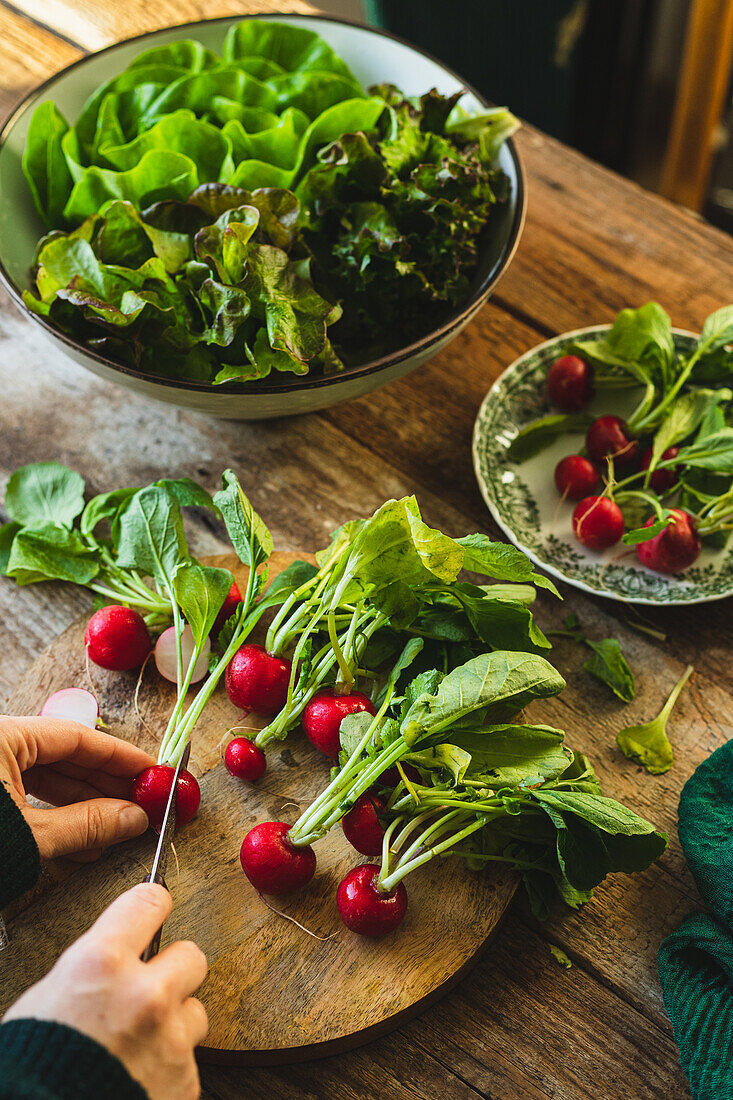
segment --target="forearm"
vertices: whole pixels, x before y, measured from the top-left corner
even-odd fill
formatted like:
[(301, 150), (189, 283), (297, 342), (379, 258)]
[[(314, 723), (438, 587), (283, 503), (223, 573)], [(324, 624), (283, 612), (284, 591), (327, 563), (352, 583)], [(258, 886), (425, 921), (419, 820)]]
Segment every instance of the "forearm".
[(34, 886), (40, 874), (41, 867), (39, 851), (30, 828), (2, 782), (0, 782), (0, 910)]
[(129, 1074), (121, 1062), (96, 1042), (79, 1032), (62, 1024), (33, 1019), (19, 1019), (0, 1025), (0, 1100), (97, 1100), (101, 1097), (113, 1097), (117, 1100), (148, 1100), (147, 1093)]

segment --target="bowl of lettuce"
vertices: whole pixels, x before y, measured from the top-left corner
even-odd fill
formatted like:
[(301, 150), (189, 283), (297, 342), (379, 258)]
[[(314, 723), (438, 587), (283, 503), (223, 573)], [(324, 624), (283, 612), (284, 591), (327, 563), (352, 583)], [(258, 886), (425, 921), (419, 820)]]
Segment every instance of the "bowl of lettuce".
[(93, 373), (156, 399), (224, 417), (254, 419), (306, 412), (358, 396), (409, 372), (442, 349), (479, 309), (514, 255), (524, 220), (523, 174), (511, 137), (518, 124), (508, 109), (492, 107), (443, 65), (399, 39), (369, 28), (317, 15), (217, 19), (169, 28), (120, 43), (72, 64), (26, 98), (0, 132), (0, 275), (18, 305), (62, 351)]

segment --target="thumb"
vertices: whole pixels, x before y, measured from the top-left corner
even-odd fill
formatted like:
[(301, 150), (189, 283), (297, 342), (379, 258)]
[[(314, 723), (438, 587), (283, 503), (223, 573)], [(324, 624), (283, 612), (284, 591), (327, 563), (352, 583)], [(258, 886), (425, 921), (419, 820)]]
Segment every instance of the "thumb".
[(148, 828), (148, 817), (138, 805), (124, 800), (109, 798), (96, 798), (57, 808), (41, 809), (29, 806), (25, 816), (30, 826), (42, 857), (51, 858), (101, 848), (141, 835)]

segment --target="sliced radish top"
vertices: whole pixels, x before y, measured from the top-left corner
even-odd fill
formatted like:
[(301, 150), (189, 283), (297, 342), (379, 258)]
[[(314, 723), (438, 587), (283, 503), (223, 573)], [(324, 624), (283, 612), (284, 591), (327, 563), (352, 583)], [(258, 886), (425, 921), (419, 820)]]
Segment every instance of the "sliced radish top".
[(66, 688), (56, 692), (47, 699), (40, 712), (41, 716), (50, 717), (70, 721), (74, 721), (93, 729), (96, 728), (99, 712), (98, 704), (94, 695), (86, 689), (74, 688)]
[[(169, 627), (158, 638), (154, 652), (156, 666), (161, 676), (173, 683), (177, 682), (176, 644), (175, 627)], [(208, 670), (208, 661), (210, 650), (210, 642), (207, 638), (204, 643), (202, 654), (196, 662), (191, 682), (195, 683), (201, 680), (206, 674)], [(194, 651), (194, 641), (190, 626), (186, 625), (182, 633), (183, 674), (185, 674)]]

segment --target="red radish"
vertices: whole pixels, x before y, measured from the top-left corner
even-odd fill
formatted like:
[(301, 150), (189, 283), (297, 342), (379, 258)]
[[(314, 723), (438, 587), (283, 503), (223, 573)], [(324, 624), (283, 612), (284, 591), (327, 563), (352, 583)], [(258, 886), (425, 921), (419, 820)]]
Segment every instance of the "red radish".
[(593, 395), (593, 368), (589, 363), (574, 354), (557, 358), (550, 368), (547, 380), (547, 386), (549, 399), (553, 405), (566, 412), (578, 411), (587, 405)]
[(638, 452), (638, 442), (629, 437), (627, 427), (624, 421), (617, 416), (607, 415), (595, 420), (588, 430), (586, 436), (586, 448), (591, 459), (596, 462), (602, 462), (608, 457), (613, 457), (615, 465), (620, 467), (627, 466), (634, 461)]
[[(394, 789), (397, 785), (403, 781), (397, 765), (394, 765), (385, 770), (376, 782), (376, 786), (383, 789)], [(422, 778), (417, 768), (408, 763), (402, 763), (401, 766), (408, 780), (412, 783), (422, 784)]]
[(561, 495), (571, 500), (579, 500), (595, 492), (599, 484), (599, 473), (588, 459), (580, 455), (569, 455), (559, 461), (555, 469), (554, 478), (556, 486)]
[(261, 645), (245, 644), (237, 651), (226, 670), (225, 679), (226, 692), (231, 702), (241, 709), (267, 715), (274, 714), (281, 710), (286, 701), (291, 671), (291, 661), (269, 654)]
[(589, 496), (580, 502), (574, 510), (572, 523), (576, 538), (584, 545), (593, 550), (606, 549), (619, 541), (623, 535), (625, 526), (623, 514), (615, 502), (606, 497), (598, 496)]
[(350, 871), (341, 881), (337, 890), (337, 907), (342, 921), (350, 930), (367, 937), (378, 938), (396, 929), (404, 918), (407, 908), (407, 893), (403, 883), (399, 882), (395, 889), (388, 893), (380, 891), (377, 884), (380, 867), (372, 864), (363, 864)]
[(262, 777), (266, 770), (266, 758), (262, 750), (249, 739), (245, 737), (236, 737), (228, 744), (224, 756), (224, 762), (227, 769), (232, 776), (250, 781), (254, 781)]
[[(679, 573), (695, 562), (701, 552), (702, 544), (696, 531), (693, 518), (681, 509), (672, 509), (673, 522), (652, 539), (638, 544), (636, 548), (639, 561), (648, 568), (662, 573), (673, 574)], [(651, 517), (644, 526), (650, 526), (657, 517)]]
[(87, 624), (84, 636), (84, 645), (91, 661), (106, 670), (123, 671), (140, 668), (153, 647), (144, 619), (136, 610), (120, 605), (110, 605), (102, 608), (93, 614)]
[[(650, 476), (650, 487), (659, 495), (663, 495), (674, 487), (679, 479), (679, 468), (671, 468), (655, 469)], [(680, 449), (676, 446), (671, 446), (662, 453), (660, 461), (672, 460), (677, 457)], [(641, 469), (648, 469), (652, 456), (652, 448), (648, 447), (641, 457)]]
[(47, 699), (40, 712), (41, 716), (61, 719), (67, 721), (75, 721), (92, 729), (96, 728), (99, 712), (98, 704), (94, 695), (85, 689), (73, 688), (67, 688), (56, 692)]
[(224, 601), (215, 621), (211, 631), (211, 635), (216, 638), (226, 622), (236, 610), (239, 604), (242, 603), (242, 596), (236, 581), (234, 581)]
[[(177, 683), (176, 639), (174, 627), (170, 627), (161, 634), (156, 643), (154, 653), (155, 662), (160, 675), (171, 682)], [(184, 676), (194, 652), (195, 645), (191, 628), (187, 624), (182, 631), (181, 642)], [(210, 651), (210, 642), (207, 637), (202, 648), (202, 652), (195, 665), (191, 680), (194, 684), (204, 678), (208, 670), (208, 659)]]
[(303, 729), (313, 745), (325, 755), (331, 758), (337, 758), (341, 749), (339, 733), (341, 723), (348, 714), (364, 712), (374, 715), (375, 709), (370, 699), (359, 691), (348, 694), (339, 694), (331, 688), (319, 691), (308, 703), (304, 709), (302, 720)]
[(268, 821), (257, 825), (248, 832), (241, 846), (240, 859), (244, 873), (257, 891), (278, 896), (288, 895), (304, 887), (312, 879), (316, 865), (316, 855), (310, 846), (297, 847), (289, 843), (287, 836), (291, 826), (284, 822)]
[(381, 853), (385, 831), (379, 821), (378, 814), (384, 811), (384, 801), (378, 796), (367, 792), (360, 796), (352, 808), (342, 819), (342, 828), (347, 841), (360, 853), (367, 856), (375, 856)]
[[(141, 772), (133, 782), (131, 799), (144, 809), (152, 826), (157, 829), (161, 827), (176, 768), (169, 765), (154, 765)], [(201, 798), (199, 785), (195, 777), (188, 771), (184, 769), (179, 773), (176, 790), (176, 829), (188, 823), (196, 814)]]

